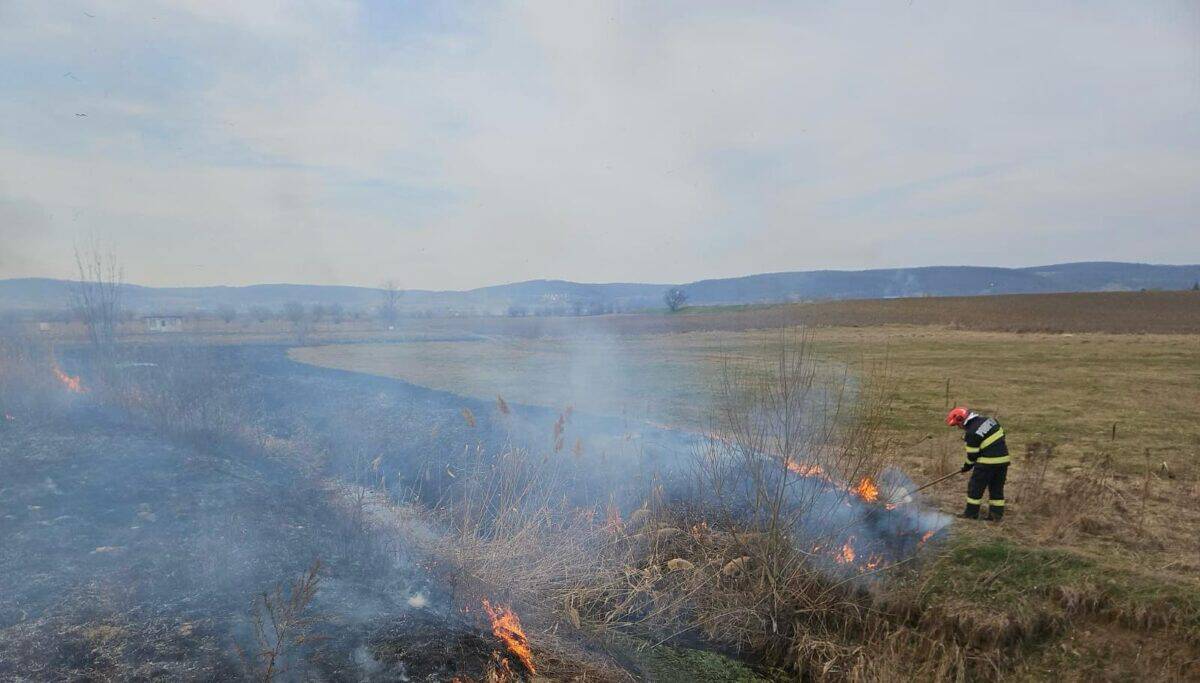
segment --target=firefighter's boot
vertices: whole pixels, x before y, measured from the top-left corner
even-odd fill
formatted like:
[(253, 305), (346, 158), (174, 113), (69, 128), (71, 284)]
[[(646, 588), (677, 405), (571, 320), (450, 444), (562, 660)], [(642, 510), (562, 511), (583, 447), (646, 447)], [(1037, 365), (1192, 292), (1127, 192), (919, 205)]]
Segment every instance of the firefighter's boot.
[(1004, 516), (1005, 506), (1001, 505), (995, 505), (994, 503), (989, 505), (989, 510), (988, 521), (997, 522), (1001, 522)]
[(965, 508), (964, 512), (959, 515), (960, 518), (967, 519), (979, 519), (980, 504), (976, 503), (968, 503)]

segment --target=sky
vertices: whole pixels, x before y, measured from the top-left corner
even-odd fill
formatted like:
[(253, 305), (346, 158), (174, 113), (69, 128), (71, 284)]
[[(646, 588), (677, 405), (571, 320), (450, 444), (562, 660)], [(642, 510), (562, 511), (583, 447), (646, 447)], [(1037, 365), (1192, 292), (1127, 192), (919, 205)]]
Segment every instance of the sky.
[(406, 288), (459, 289), (539, 278), (667, 283), (774, 271), (949, 265), (1028, 266), (1072, 260), (1200, 263), (1200, 2), (1176, 2), (563, 2), (407, 2), (199, 0), (0, 1), (0, 277), (72, 277), (74, 245), (98, 239), (117, 253), (128, 281), (151, 286), (285, 282), (376, 286), (391, 278)]

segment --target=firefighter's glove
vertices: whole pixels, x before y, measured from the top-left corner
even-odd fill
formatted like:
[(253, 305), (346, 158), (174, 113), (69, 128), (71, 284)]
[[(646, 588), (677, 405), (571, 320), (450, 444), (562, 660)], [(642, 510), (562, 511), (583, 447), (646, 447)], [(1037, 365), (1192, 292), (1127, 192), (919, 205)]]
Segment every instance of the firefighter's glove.
[(974, 467), (974, 463), (967, 462), (963, 464), (962, 469), (959, 471), (964, 473), (970, 471)]

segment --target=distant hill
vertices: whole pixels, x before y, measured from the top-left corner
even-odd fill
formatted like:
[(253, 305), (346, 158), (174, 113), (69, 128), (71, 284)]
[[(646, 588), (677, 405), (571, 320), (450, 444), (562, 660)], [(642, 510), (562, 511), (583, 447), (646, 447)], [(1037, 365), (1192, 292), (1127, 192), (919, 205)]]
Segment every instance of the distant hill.
[(866, 299), (904, 297), (1100, 291), (1127, 291), (1143, 289), (1181, 289), (1189, 287), (1200, 277), (1200, 266), (1171, 266), (1109, 262), (1063, 264), (1028, 268), (1000, 268), (952, 266), (852, 271), (807, 271), (754, 275), (738, 278), (699, 281), (685, 286), (692, 304), (763, 303), (815, 299)]
[[(1021, 268), (949, 266), (851, 271), (824, 270), (760, 274), (734, 278), (712, 279), (677, 285), (633, 283), (590, 284), (556, 280), (538, 280), (459, 291), (406, 290), (401, 305), (408, 312), (516, 313), (588, 313), (661, 308), (663, 291), (674, 285), (686, 290), (691, 305), (752, 304), (818, 300), (1034, 293), (1187, 289), (1200, 279), (1200, 265), (1175, 266), (1112, 262), (1088, 262)], [(240, 287), (176, 287), (158, 288), (130, 285), (125, 290), (125, 304), (139, 312), (182, 313), (228, 306), (243, 310), (258, 306), (277, 309), (291, 301), (310, 304), (340, 304), (348, 309), (365, 309), (379, 304), (381, 291), (373, 288), (314, 285), (266, 284)], [(0, 280), (0, 310), (54, 310), (66, 308), (71, 283), (61, 280), (33, 278)]]

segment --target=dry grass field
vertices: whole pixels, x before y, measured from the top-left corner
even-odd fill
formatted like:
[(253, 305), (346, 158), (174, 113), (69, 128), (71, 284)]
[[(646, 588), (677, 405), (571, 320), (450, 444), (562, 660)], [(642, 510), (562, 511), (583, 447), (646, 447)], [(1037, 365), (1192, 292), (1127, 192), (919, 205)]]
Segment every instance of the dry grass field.
[[(960, 523), (939, 557), (928, 563), (912, 591), (935, 629), (949, 629), (985, 644), (1002, 644), (1019, 657), (1004, 668), (1022, 679), (1123, 680), (1152, 672), (1159, 681), (1196, 671), (1196, 647), (1200, 634), (1200, 521), (1184, 512), (1200, 493), (1200, 422), (1200, 336), (1189, 334), (1048, 333), (965, 329), (985, 326), (965, 312), (996, 300), (949, 300), (942, 314), (915, 315), (919, 321), (954, 318), (958, 325), (822, 326), (812, 331), (815, 348), (830, 373), (884, 374), (893, 389), (888, 425), (893, 446), (911, 478), (921, 482), (957, 468), (961, 461), (960, 437), (941, 423), (948, 404), (968, 404), (1000, 417), (1016, 459), (1009, 480), (1009, 516), (1003, 526)], [(746, 363), (766, 358), (785, 331), (776, 329), (558, 338), (493, 337), (472, 341), (337, 345), (293, 349), (292, 358), (310, 363), (389, 376), (459, 394), (580, 410), (703, 429), (709, 399), (726, 363)], [(1133, 306), (1091, 326), (1131, 331), (1157, 317)], [(959, 511), (966, 481), (956, 479), (932, 491), (932, 498), (946, 513)], [(1158, 328), (1186, 330), (1196, 326), (1197, 316), (1188, 307), (1180, 317), (1157, 321)], [(1086, 328), (1087, 309), (1099, 295), (1089, 295), (1081, 313), (1062, 313), (1067, 327)], [(856, 302), (841, 305), (859, 311), (918, 306), (914, 303)], [(1019, 299), (1049, 315), (1074, 297), (1043, 307), (1034, 296)], [(1016, 330), (1039, 329), (1043, 322), (1003, 322), (996, 324)]]
[[(1182, 476), (1193, 473), (1200, 428), (1190, 420), (1200, 399), (1200, 337), (1188, 335), (1029, 334), (965, 331), (909, 326), (865, 328), (826, 327), (814, 331), (814, 343), (833, 373), (844, 364), (859, 373), (867, 366), (882, 366), (895, 389), (891, 425), (901, 443), (921, 441), (925, 435), (946, 436), (939, 423), (947, 402), (969, 404), (996, 414), (1024, 441), (1057, 444), (1056, 455), (1066, 461), (1084, 462), (1106, 454), (1126, 473), (1141, 470), (1147, 448), (1156, 467), (1166, 461), (1170, 472)], [(484, 399), (502, 396), (515, 402), (554, 407), (572, 405), (581, 410), (616, 416), (631, 416), (693, 429), (704, 428), (706, 398), (720, 380), (724, 363), (769, 357), (771, 346), (790, 331), (751, 331), (570, 339), (492, 339), (314, 346), (293, 349), (292, 356), (304, 362), (398, 378), (417, 384)]]

